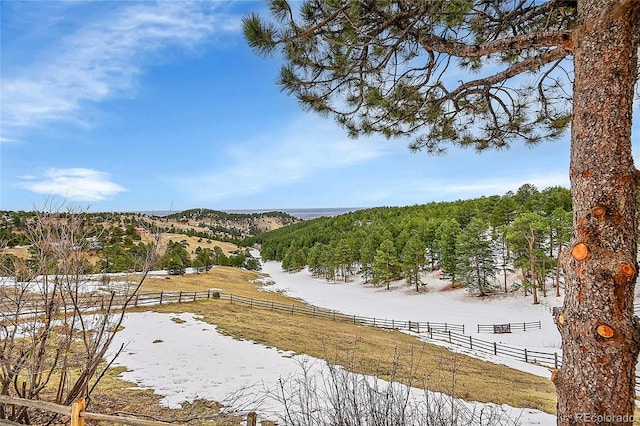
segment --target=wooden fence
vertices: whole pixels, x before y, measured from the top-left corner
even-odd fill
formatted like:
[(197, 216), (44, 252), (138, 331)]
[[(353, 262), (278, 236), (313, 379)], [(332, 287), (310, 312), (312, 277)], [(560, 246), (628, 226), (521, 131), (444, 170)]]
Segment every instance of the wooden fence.
[[(179, 292), (152, 294), (141, 294), (133, 301), (134, 306), (165, 303), (194, 301), (213, 298), (246, 305), (250, 307), (262, 308), (295, 314), (328, 319), (381, 328), (405, 330), (412, 331), (428, 335), (430, 339), (438, 339), (479, 352), (506, 357), (528, 363), (536, 364), (556, 369), (560, 368), (562, 361), (562, 355), (556, 352), (545, 352), (530, 350), (526, 348), (518, 348), (479, 339), (464, 334), (465, 329), (463, 324), (457, 324), (437, 322), (401, 321), (390, 319), (384, 319), (345, 314), (308, 305), (291, 305), (208, 290), (207, 292)], [(509, 323), (524, 330), (528, 327), (535, 328), (541, 328), (541, 322)], [(636, 393), (640, 394), (640, 376), (636, 376)]]
[(427, 333), (429, 338), (433, 340), (440, 340), (468, 349), (492, 355), (506, 357), (528, 363), (537, 364), (555, 369), (560, 368), (562, 361), (562, 355), (556, 352), (543, 352), (531, 350), (524, 348), (518, 348), (491, 341), (481, 340), (468, 335), (451, 332), (431, 331)]
[(33, 408), (62, 415), (70, 418), (70, 422), (71, 426), (83, 426), (85, 419), (91, 419), (134, 426), (158, 426), (175, 425), (177, 424), (162, 422), (145, 420), (127, 416), (119, 416), (94, 413), (85, 411), (85, 402), (84, 398), (79, 398), (75, 400), (71, 406), (66, 406), (44, 401), (25, 399), (0, 395), (0, 404), (5, 404), (5, 410), (10, 406)]
[[(134, 307), (160, 305), (168, 303), (178, 303), (193, 302), (201, 300), (214, 299), (224, 300), (245, 305), (312, 317), (316, 317), (374, 327), (414, 331), (417, 332), (428, 332), (429, 330), (465, 332), (464, 325), (442, 322), (399, 321), (392, 319), (384, 319), (344, 314), (336, 311), (305, 305), (287, 304), (259, 299), (254, 299), (209, 289), (206, 291), (142, 293), (137, 294), (130, 300), (128, 307)], [(102, 294), (100, 295), (87, 295), (80, 298), (77, 304), (84, 309), (103, 309), (109, 305), (113, 308), (121, 308), (130, 296), (122, 294), (112, 296)], [(30, 306), (21, 306), (20, 316), (30, 316), (43, 314), (42, 306), (34, 304)]]
[[(246, 305), (252, 308), (261, 308), (301, 315), (381, 328), (405, 330), (421, 333), (431, 339), (436, 339), (479, 352), (493, 355), (506, 357), (528, 363), (537, 364), (555, 369), (560, 368), (562, 361), (562, 355), (556, 352), (543, 352), (509, 346), (491, 341), (486, 341), (464, 334), (465, 329), (463, 324), (457, 324), (437, 322), (401, 321), (390, 319), (384, 319), (351, 315), (312, 306), (304, 305), (287, 304), (259, 299), (254, 299), (210, 289), (206, 291), (144, 293), (138, 294), (130, 300), (129, 307), (160, 305), (166, 303), (177, 303), (194, 302), (199, 300), (216, 299)], [(82, 299), (82, 306), (97, 308), (104, 308), (111, 299), (114, 306), (121, 306), (126, 302), (128, 295), (116, 295), (112, 300), (111, 295), (93, 296)], [(534, 323), (516, 323), (524, 329), (531, 324), (540, 327), (540, 322)], [(640, 376), (636, 376), (636, 392), (640, 395)]]
[[(432, 339), (443, 340), (455, 345), (479, 352), (558, 369), (562, 363), (562, 354), (555, 352), (544, 352), (509, 346), (491, 341), (486, 341), (464, 334), (465, 330), (464, 325), (438, 322), (400, 321), (392, 319), (384, 319), (345, 314), (312, 306), (304, 305), (286, 304), (208, 290), (207, 292), (180, 292), (152, 294), (142, 294), (134, 301), (134, 305), (145, 305), (150, 304), (194, 301), (213, 298), (246, 305), (252, 308), (261, 308), (280, 311), (295, 314), (321, 318), (380, 328), (407, 330), (421, 333)], [(528, 328), (542, 328), (539, 321), (526, 323), (510, 323), (515, 327), (524, 330)], [(636, 376), (636, 392), (640, 395), (640, 376)]]
[(488, 332), (496, 334), (501, 333), (509, 333), (513, 331), (525, 331), (535, 329), (541, 329), (541, 321), (534, 322), (511, 323), (497, 324), (477, 324), (477, 333)]
[[(4, 405), (5, 409), (9, 406), (31, 408), (54, 413), (69, 417), (71, 426), (84, 426), (84, 419), (91, 419), (106, 422), (132, 426), (181, 426), (181, 424), (147, 420), (128, 416), (99, 414), (85, 411), (86, 404), (84, 398), (79, 398), (74, 401), (71, 406), (66, 406), (44, 401), (26, 399), (0, 395), (0, 404)], [(257, 426), (257, 416), (255, 411), (247, 414), (246, 426)]]
[[(528, 363), (535, 364), (555, 369), (561, 368), (562, 362), (562, 357), (561, 353), (553, 352), (551, 353), (532, 350), (525, 348), (516, 348), (492, 341), (487, 341), (475, 338), (471, 336), (452, 332), (428, 331), (429, 338), (447, 342), (460, 347), (482, 353), (505, 357)], [(640, 396), (640, 375), (636, 374), (635, 381), (635, 390), (637, 395)]]
[(307, 305), (282, 304), (277, 302), (248, 298), (231, 294), (220, 294), (220, 299), (227, 300), (231, 303), (239, 303), (253, 307), (258, 307), (311, 317), (323, 318), (335, 321), (348, 322), (359, 325), (370, 326), (381, 328), (405, 330), (417, 332), (426, 332), (433, 330), (445, 332), (452, 331), (463, 333), (465, 329), (463, 324), (455, 324), (443, 322), (415, 321), (408, 320), (408, 321), (351, 315)]

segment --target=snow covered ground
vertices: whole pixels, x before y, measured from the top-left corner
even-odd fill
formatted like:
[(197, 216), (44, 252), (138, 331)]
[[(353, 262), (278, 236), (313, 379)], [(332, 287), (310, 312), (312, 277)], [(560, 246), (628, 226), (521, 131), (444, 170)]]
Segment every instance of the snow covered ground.
[[(300, 375), (303, 364), (311, 362), (316, 375), (321, 375), (322, 361), (305, 356), (296, 356), (248, 341), (240, 341), (218, 333), (215, 326), (200, 321), (192, 314), (169, 315), (148, 312), (127, 315), (123, 330), (117, 336), (114, 348), (123, 343), (127, 346), (116, 362), (128, 369), (121, 377), (143, 388), (149, 388), (163, 396), (162, 404), (177, 408), (180, 404), (198, 399), (214, 400), (229, 404), (235, 409), (241, 411), (256, 410), (260, 415), (272, 418), (283, 409), (282, 403), (272, 397), (280, 379)], [(533, 348), (559, 348), (560, 339), (548, 309), (544, 306), (531, 304), (531, 297), (516, 296), (482, 299), (472, 296), (464, 290), (443, 290), (447, 283), (429, 276), (428, 291), (418, 294), (410, 288), (398, 283), (389, 291), (355, 281), (347, 283), (330, 283), (313, 277), (306, 271), (295, 274), (284, 273), (277, 262), (266, 262), (262, 271), (269, 274), (271, 283), (262, 288), (267, 291), (281, 291), (319, 306), (357, 315), (402, 320), (463, 323), (468, 333), (485, 340), (496, 339), (501, 342)], [(542, 329), (501, 335), (487, 333), (475, 334), (477, 324), (538, 321), (542, 322)], [(515, 408), (504, 406), (498, 408), (523, 425), (555, 425), (555, 417), (536, 410)], [(549, 378), (548, 369), (516, 361), (506, 362), (502, 359), (479, 354), (473, 354), (481, 358), (513, 366)], [(412, 397), (418, 400), (425, 397), (423, 390), (412, 390)]]
[[(304, 365), (309, 366), (310, 374), (319, 377), (325, 373), (323, 361), (306, 356), (296, 356), (249, 341), (241, 341), (219, 334), (214, 326), (198, 320), (193, 314), (163, 314), (148, 312), (127, 314), (124, 324), (124, 329), (119, 332), (112, 348), (116, 348), (125, 343), (125, 349), (115, 363), (128, 368), (121, 376), (143, 388), (148, 388), (163, 396), (161, 403), (171, 408), (179, 408), (180, 404), (198, 399), (213, 400), (229, 404), (239, 412), (255, 410), (264, 418), (278, 419), (276, 413), (283, 413), (283, 404), (275, 396), (281, 379), (286, 380), (294, 376), (300, 377)], [(504, 405), (477, 404), (456, 400), (456, 404), (468, 412), (492, 411), (501, 413), (505, 418), (523, 425), (555, 425), (556, 417), (536, 410), (515, 408)], [(425, 394), (422, 390), (410, 389), (411, 400), (418, 404), (425, 402)], [(434, 400), (434, 394), (429, 394), (429, 399)]]
[[(263, 264), (263, 272), (270, 275), (274, 284), (263, 288), (269, 291), (280, 291), (289, 296), (301, 299), (311, 304), (345, 313), (384, 319), (441, 322), (464, 324), (466, 334), (481, 339), (512, 345), (526, 346), (527, 348), (550, 352), (560, 348), (561, 338), (551, 315), (551, 306), (561, 306), (563, 299), (550, 295), (546, 298), (540, 297), (541, 304), (533, 306), (531, 294), (525, 298), (522, 294), (499, 295), (486, 298), (480, 298), (471, 294), (464, 289), (447, 290), (448, 282), (438, 278), (436, 273), (425, 275), (422, 280), (427, 283), (425, 292), (416, 293), (415, 288), (406, 286), (403, 281), (392, 284), (390, 292), (384, 287), (376, 287), (370, 284), (365, 285), (359, 277), (347, 283), (341, 282), (332, 283), (322, 279), (313, 278), (307, 270), (297, 273), (289, 273), (282, 270), (279, 262), (270, 261)], [(504, 334), (477, 333), (477, 324), (495, 324), (533, 322), (541, 321), (541, 328)]]

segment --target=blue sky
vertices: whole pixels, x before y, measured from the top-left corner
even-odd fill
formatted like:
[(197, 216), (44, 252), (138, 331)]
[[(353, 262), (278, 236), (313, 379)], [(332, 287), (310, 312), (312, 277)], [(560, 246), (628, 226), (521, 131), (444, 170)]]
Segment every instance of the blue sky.
[(1, 210), (30, 210), (54, 201), (94, 211), (181, 210), (190, 208), (245, 209), (394, 206), (500, 194), (531, 182), (539, 188), (556, 185), (568, 186), (569, 137), (531, 149), (517, 145), (506, 151), (480, 154), (451, 148), (447, 155), (435, 157), (407, 150), (408, 140), (387, 140), (380, 138), (350, 139), (333, 121), (302, 111), (295, 99), (281, 92), (275, 82), (281, 64), (277, 56), (268, 59), (255, 55), (242, 39), (241, 18), (250, 11), (264, 12), (263, 2), (117, 1), (1, 1), (2, 72), (0, 153), (1, 157), (0, 204)]

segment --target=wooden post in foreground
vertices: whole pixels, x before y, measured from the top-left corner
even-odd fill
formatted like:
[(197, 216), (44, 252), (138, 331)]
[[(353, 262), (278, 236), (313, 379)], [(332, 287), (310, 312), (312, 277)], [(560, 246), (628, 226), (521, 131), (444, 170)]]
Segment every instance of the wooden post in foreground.
[(247, 416), (247, 426), (257, 426), (257, 414), (254, 412), (250, 412)]
[(84, 418), (80, 417), (80, 413), (85, 409), (85, 399), (82, 397), (75, 399), (72, 404), (71, 411), (71, 426), (84, 426)]

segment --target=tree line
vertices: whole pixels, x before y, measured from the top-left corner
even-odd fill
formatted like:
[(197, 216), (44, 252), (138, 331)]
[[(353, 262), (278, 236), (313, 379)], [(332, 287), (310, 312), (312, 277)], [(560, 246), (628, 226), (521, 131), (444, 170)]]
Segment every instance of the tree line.
[(208, 272), (214, 265), (228, 266), (248, 269), (249, 270), (260, 270), (260, 264), (258, 260), (252, 256), (248, 249), (241, 250), (237, 250), (227, 256), (219, 245), (212, 248), (198, 246), (194, 251), (194, 256), (191, 255), (187, 249), (189, 243), (185, 240), (179, 242), (169, 241), (167, 245), (164, 253), (160, 260), (160, 267), (167, 270), (170, 274), (177, 275), (181, 275), (185, 273), (187, 267), (193, 267), (197, 273)]
[(335, 217), (325, 217), (295, 224), (248, 239), (247, 243), (260, 244), (263, 259), (281, 261), (283, 269), (295, 272), (307, 266), (314, 276), (332, 280), (348, 281), (360, 275), (366, 283), (389, 287), (392, 281), (403, 279), (418, 291), (425, 284), (421, 279), (423, 271), (441, 270), (443, 278), (450, 280), (453, 286), (462, 286), (482, 295), (501, 289), (506, 292), (515, 289), (507, 281), (508, 274), (516, 268), (521, 268), (523, 278), (519, 284), (525, 295), (532, 293), (536, 304), (539, 291), (547, 295), (547, 279), (553, 277), (557, 293), (560, 287), (558, 256), (571, 235), (571, 194), (566, 188), (552, 187), (539, 191), (534, 185), (524, 184), (515, 193), (509, 192), (504, 195), (404, 207), (383, 207), (360, 210)]
[[(28, 281), (34, 270), (33, 265), (37, 262), (38, 250), (30, 233), (33, 225), (43, 218), (50, 222), (55, 232), (70, 220), (74, 220), (82, 237), (72, 242), (65, 241), (76, 251), (83, 251), (92, 255), (80, 257), (85, 273), (96, 273), (141, 272), (146, 265), (151, 243), (143, 241), (140, 232), (148, 234), (179, 233), (188, 236), (199, 237), (198, 242), (206, 241), (211, 244), (211, 234), (198, 234), (191, 228), (185, 230), (167, 226), (158, 227), (158, 217), (150, 217), (143, 214), (70, 212), (61, 211), (48, 213), (34, 211), (28, 212), (0, 211), (0, 248), (11, 248), (21, 246), (27, 248), (27, 257), (20, 256), (10, 253), (0, 253), (0, 266), (6, 275), (16, 276), (19, 280)], [(227, 254), (218, 245), (211, 248), (196, 247), (191, 254), (187, 249), (189, 244), (186, 239), (179, 242), (170, 241), (165, 245), (157, 247), (159, 257), (156, 266), (167, 270), (172, 274), (184, 274), (187, 267), (192, 267), (198, 272), (207, 271), (216, 265), (239, 267), (255, 270), (259, 269), (259, 263), (246, 249)], [(47, 265), (48, 273), (64, 273), (57, 262), (51, 262)]]

